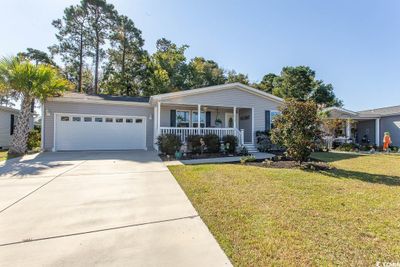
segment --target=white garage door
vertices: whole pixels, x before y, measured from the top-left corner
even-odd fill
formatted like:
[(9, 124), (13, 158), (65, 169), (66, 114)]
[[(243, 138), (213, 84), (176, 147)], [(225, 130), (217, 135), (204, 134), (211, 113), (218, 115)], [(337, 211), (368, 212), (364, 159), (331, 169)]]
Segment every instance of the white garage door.
[(55, 148), (57, 151), (74, 150), (117, 150), (142, 149), (146, 149), (146, 125), (144, 117), (108, 116), (98, 115), (68, 114), (56, 114), (55, 120)]

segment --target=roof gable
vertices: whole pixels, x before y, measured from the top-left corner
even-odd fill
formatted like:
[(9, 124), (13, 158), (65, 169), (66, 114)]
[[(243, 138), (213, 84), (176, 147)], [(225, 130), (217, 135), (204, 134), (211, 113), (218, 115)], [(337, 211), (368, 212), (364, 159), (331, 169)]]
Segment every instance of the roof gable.
[(181, 97), (194, 95), (201, 94), (206, 94), (210, 92), (215, 92), (223, 90), (236, 89), (244, 91), (267, 99), (281, 104), (284, 100), (271, 94), (262, 91), (246, 85), (239, 83), (230, 83), (232, 84), (227, 84), (207, 87), (175, 92), (163, 94), (155, 95), (150, 98), (150, 103), (162, 100), (177, 98)]

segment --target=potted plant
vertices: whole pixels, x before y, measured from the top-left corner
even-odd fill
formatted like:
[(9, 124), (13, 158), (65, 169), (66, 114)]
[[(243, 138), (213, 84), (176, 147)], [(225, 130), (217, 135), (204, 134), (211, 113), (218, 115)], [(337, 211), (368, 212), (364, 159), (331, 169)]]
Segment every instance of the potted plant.
[(220, 118), (216, 118), (215, 121), (215, 123), (216, 127), (220, 128), (222, 125), (222, 120)]

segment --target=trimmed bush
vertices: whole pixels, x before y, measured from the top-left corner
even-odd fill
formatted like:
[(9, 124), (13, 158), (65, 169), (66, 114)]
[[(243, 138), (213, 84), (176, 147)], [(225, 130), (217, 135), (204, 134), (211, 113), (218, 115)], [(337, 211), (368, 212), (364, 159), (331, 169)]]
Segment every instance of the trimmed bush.
[(252, 162), (256, 161), (256, 159), (254, 155), (251, 155), (247, 156), (243, 156), (240, 158), (240, 162), (243, 164), (247, 162)]
[(157, 137), (157, 143), (156, 143), (158, 146), (160, 151), (168, 155), (174, 155), (177, 150), (178, 152), (181, 148), (182, 144), (180, 137), (180, 136), (173, 134), (162, 134)]
[(218, 135), (214, 134), (208, 134), (204, 136), (203, 139), (207, 148), (207, 152), (212, 153), (218, 153), (220, 150), (220, 139)]
[(27, 146), (28, 150), (32, 150), (37, 149), (41, 147), (41, 133), (40, 128), (36, 127), (34, 129), (30, 131), (28, 135)]
[[(229, 153), (235, 153), (236, 149), (236, 147), (238, 144), (238, 140), (236, 136), (232, 135), (225, 135), (227, 136), (223, 136), (222, 140), (226, 150)], [(229, 142), (229, 149), (227, 149), (227, 145)]]
[(201, 146), (200, 139), (203, 137), (200, 135), (189, 135), (187, 138), (187, 144), (188, 150), (192, 152), (193, 153), (201, 153)]
[(335, 149), (341, 151), (350, 152), (355, 151), (359, 149), (359, 146), (357, 144), (351, 143), (346, 143), (342, 144)]
[(266, 152), (272, 149), (272, 143), (270, 137), (270, 132), (268, 131), (257, 131), (256, 133), (256, 137), (257, 149), (261, 152)]

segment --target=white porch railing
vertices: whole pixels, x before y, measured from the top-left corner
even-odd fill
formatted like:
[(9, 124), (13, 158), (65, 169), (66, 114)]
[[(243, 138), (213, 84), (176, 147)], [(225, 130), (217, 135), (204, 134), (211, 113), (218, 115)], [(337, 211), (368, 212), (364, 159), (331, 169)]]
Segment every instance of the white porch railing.
[(244, 141), (243, 135), (243, 131), (233, 128), (196, 128), (190, 127), (192, 128), (178, 127), (160, 127), (160, 133), (158, 134), (173, 134), (177, 135), (181, 137), (182, 142), (186, 141), (188, 136), (193, 135), (201, 135), (214, 134), (218, 135), (221, 140), (223, 136), (229, 135), (233, 135), (237, 137), (238, 139), (239, 145), (243, 145)]

